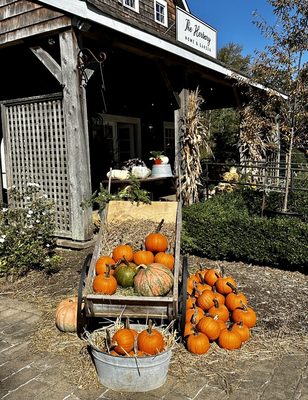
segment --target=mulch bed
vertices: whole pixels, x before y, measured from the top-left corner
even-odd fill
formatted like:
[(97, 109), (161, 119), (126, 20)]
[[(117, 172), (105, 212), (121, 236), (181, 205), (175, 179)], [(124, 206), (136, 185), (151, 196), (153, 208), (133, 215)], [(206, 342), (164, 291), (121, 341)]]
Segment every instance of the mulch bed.
[[(220, 377), (222, 382), (226, 382), (224, 376), (232, 370), (234, 374), (240, 374), (244, 363), (254, 363), (259, 360), (281, 357), (286, 354), (308, 351), (307, 318), (307, 275), (298, 271), (288, 271), (281, 269), (247, 264), (240, 262), (221, 262), (190, 256), (189, 261), (189, 269), (192, 273), (201, 266), (208, 267), (223, 268), (226, 274), (231, 276), (237, 281), (239, 290), (243, 292), (249, 300), (249, 304), (255, 309), (258, 318), (257, 325), (252, 330), (252, 337), (240, 350), (228, 351), (221, 349), (214, 342), (206, 355), (198, 356), (189, 353), (181, 343), (177, 344), (174, 349), (169, 373), (179, 378), (193, 374), (202, 368), (203, 375)], [(80, 273), (83, 261), (91, 249), (81, 251), (59, 250), (62, 260), (59, 272), (49, 276), (37, 271), (33, 271), (26, 276), (15, 282), (8, 282), (3, 277), (0, 281), (0, 295), (32, 303), (44, 313), (35, 333), (31, 338), (32, 350), (38, 353), (47, 353), (60, 355), (64, 358), (63, 369), (63, 374), (70, 382), (77, 384), (80, 388), (99, 387), (97, 376), (85, 341), (81, 341), (75, 334), (62, 333), (55, 327), (54, 314), (57, 304), (64, 298), (77, 295)]]

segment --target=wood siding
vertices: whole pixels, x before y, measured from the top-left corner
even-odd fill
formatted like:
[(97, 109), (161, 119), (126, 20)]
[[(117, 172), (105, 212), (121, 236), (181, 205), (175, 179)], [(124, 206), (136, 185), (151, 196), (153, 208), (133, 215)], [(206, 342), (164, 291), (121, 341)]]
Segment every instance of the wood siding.
[(67, 26), (71, 26), (71, 18), (66, 16), (62, 13), (44, 7), (38, 4), (25, 0), (0, 0), (0, 46), (35, 35), (48, 32), (54, 31)]
[(154, 0), (139, 0), (139, 13), (136, 12), (122, 5), (121, 1), (115, 0), (87, 0), (87, 2), (100, 10), (105, 14), (109, 15), (130, 25), (139, 28), (162, 38), (175, 39), (176, 31), (175, 21), (176, 7), (173, 0), (166, 0), (168, 5), (168, 26), (166, 27), (156, 22), (154, 18)]

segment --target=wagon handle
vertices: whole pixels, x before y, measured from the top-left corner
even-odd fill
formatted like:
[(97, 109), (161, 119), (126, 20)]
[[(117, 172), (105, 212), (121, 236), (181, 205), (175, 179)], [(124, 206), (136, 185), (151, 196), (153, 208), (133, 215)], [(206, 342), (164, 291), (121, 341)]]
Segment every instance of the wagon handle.
[(85, 307), (83, 296), (83, 292), (85, 285), (85, 279), (88, 273), (89, 268), (92, 257), (92, 253), (91, 253), (86, 256), (81, 272), (79, 286), (78, 290), (77, 309), (77, 334), (79, 338), (82, 338), (83, 332), (84, 334), (84, 325), (86, 325), (86, 319), (84, 305)]

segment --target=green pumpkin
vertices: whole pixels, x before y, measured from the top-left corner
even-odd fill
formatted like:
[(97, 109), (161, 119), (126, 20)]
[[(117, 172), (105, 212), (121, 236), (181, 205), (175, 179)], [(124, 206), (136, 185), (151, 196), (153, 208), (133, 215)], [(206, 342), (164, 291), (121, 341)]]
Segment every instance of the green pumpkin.
[(119, 285), (125, 288), (130, 287), (132, 287), (134, 282), (134, 278), (138, 270), (137, 269), (137, 265), (131, 262), (128, 262), (125, 260), (119, 264), (115, 269), (114, 276), (116, 279)]

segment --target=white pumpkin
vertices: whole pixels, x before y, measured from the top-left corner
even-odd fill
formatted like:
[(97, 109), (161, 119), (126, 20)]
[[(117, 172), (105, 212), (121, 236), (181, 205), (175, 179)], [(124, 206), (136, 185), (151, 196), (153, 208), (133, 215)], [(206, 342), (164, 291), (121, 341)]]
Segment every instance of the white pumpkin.
[(161, 162), (163, 164), (168, 164), (169, 162), (169, 158), (168, 157), (163, 155), (164, 156), (160, 156)]
[(132, 175), (136, 177), (137, 178), (142, 179), (146, 178), (151, 175), (151, 170), (149, 168), (142, 166), (135, 166), (133, 167), (132, 168)]
[(124, 180), (129, 179), (129, 171), (125, 170), (113, 169), (115, 170), (112, 170), (107, 173), (107, 177), (109, 178), (111, 173), (111, 179), (115, 179)]

